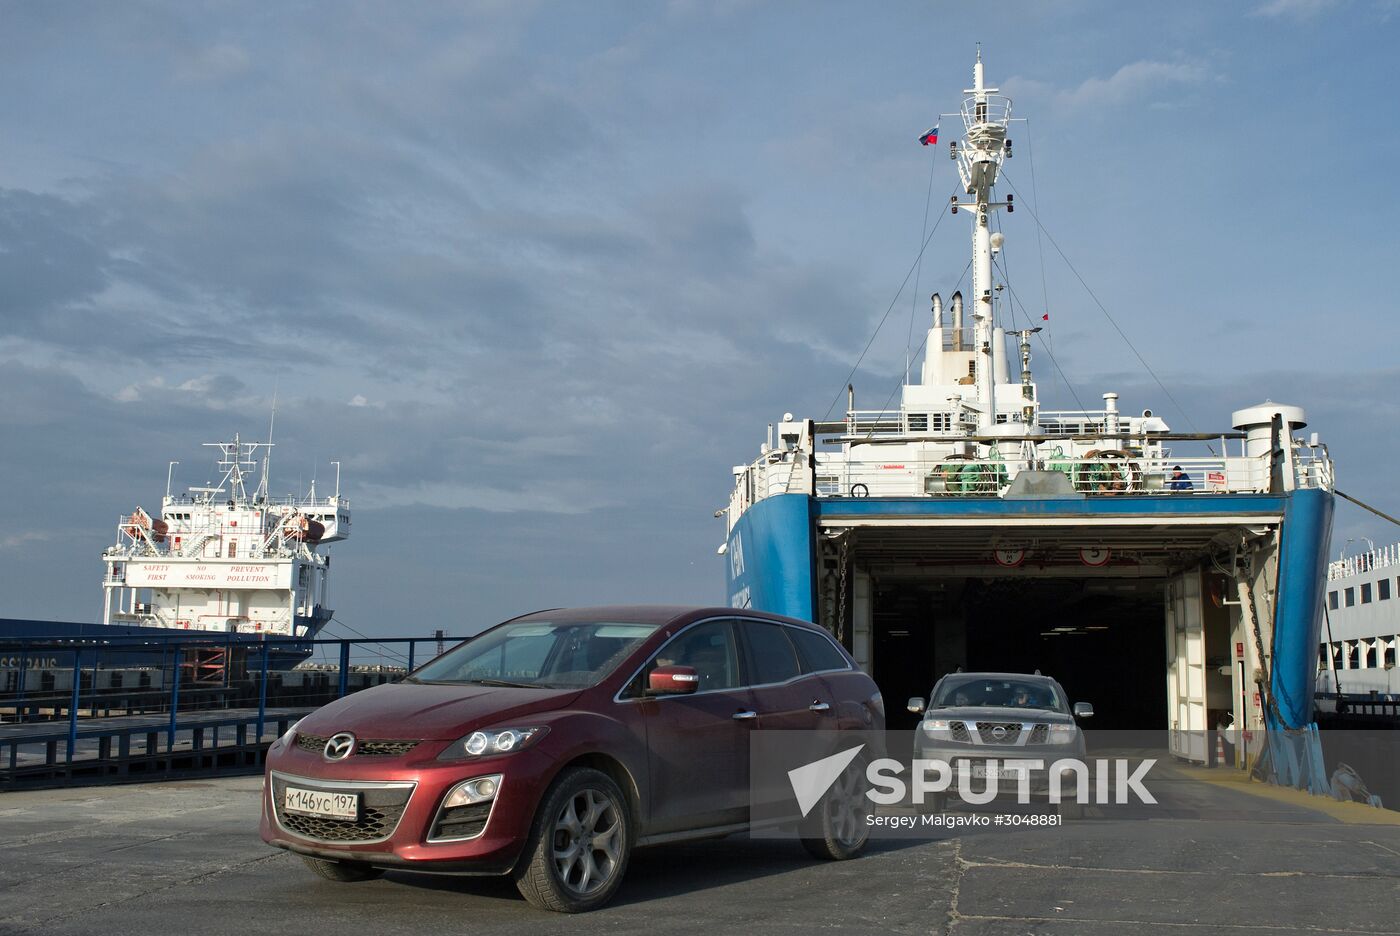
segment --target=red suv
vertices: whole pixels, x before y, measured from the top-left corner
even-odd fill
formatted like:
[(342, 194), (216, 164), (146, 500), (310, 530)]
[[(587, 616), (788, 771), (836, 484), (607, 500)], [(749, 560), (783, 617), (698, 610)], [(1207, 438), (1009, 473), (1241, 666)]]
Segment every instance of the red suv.
[[(749, 735), (754, 728), (883, 730), (885, 711), (875, 684), (825, 631), (808, 623), (756, 612), (665, 607), (612, 607), (538, 612), (505, 622), (461, 644), (396, 683), (357, 692), (306, 716), (269, 749), (261, 829), (264, 841), (300, 854), (312, 870), (333, 881), (363, 881), (393, 869), (512, 875), (522, 895), (538, 908), (569, 912), (594, 909), (614, 896), (634, 847), (745, 831), (750, 818)], [(869, 829), (846, 805), (814, 809), (801, 828), (804, 844), (817, 856), (835, 859), (853, 858), (863, 850)]]

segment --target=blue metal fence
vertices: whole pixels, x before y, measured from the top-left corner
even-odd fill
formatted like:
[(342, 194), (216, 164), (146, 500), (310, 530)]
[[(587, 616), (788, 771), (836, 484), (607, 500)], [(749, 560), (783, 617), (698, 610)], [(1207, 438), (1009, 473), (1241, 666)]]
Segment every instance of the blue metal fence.
[[(47, 761), (54, 761), (62, 724), (66, 721), (66, 749), (61, 763), (71, 768), (78, 754), (80, 738), (99, 738), (102, 724), (121, 722), (121, 749), (127, 751), (132, 733), (165, 733), (165, 754), (172, 755), (182, 731), (200, 736), (211, 717), (223, 712), (243, 717), (255, 746), (261, 743), (272, 709), (278, 724), (297, 711), (308, 711), (360, 689), (400, 679), (414, 668), (422, 643), (431, 647), (424, 660), (460, 640), (439, 633), (432, 636), (370, 639), (326, 639), (217, 637), (176, 634), (166, 637), (0, 638), (0, 752), (9, 747), (8, 757), (0, 760), (0, 776), (24, 768), (17, 752), (24, 744), (47, 745)], [(110, 737), (97, 743), (100, 750), (110, 753)]]

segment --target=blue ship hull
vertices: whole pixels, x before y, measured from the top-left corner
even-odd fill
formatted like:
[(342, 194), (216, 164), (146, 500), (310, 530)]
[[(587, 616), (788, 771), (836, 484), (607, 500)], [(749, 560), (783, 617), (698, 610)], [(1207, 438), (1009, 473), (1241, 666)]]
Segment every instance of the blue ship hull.
[(817, 618), (818, 538), (823, 521), (832, 519), (925, 522), (929, 520), (1016, 523), (1063, 519), (1068, 526), (1108, 519), (1127, 526), (1139, 519), (1144, 530), (1166, 520), (1185, 521), (1232, 517), (1283, 518), (1278, 525), (1278, 572), (1269, 681), (1277, 711), (1265, 714), (1271, 727), (1297, 728), (1312, 722), (1313, 689), (1334, 503), (1333, 494), (1321, 489), (1302, 489), (1283, 494), (1236, 494), (1189, 497), (1131, 496), (1039, 500), (823, 497), (789, 494), (766, 497), (744, 512), (729, 535), (726, 553), (727, 594), (730, 604), (810, 620)]

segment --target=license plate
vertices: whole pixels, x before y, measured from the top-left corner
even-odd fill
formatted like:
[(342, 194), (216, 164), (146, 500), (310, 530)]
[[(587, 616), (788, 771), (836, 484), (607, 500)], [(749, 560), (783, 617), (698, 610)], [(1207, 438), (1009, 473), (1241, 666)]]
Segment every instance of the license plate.
[(975, 779), (998, 779), (1002, 777), (1013, 779), (1019, 778), (1025, 772), (1018, 767), (978, 764), (972, 766), (971, 776)]
[(288, 786), (284, 792), (284, 809), (288, 812), (308, 815), (324, 818), (340, 819), (354, 821), (358, 819), (359, 809), (359, 793), (339, 793), (304, 789)]

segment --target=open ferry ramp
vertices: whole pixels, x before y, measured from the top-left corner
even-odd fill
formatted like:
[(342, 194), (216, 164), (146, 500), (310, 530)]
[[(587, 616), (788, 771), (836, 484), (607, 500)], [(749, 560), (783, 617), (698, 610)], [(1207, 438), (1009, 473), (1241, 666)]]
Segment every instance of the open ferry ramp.
[(376, 881), (338, 885), (312, 876), (293, 855), (266, 847), (256, 834), (261, 780), (254, 776), (13, 792), (0, 796), (0, 932), (9, 936), (240, 934), (270, 928), (283, 932), (631, 933), (752, 932), (774, 933), (1055, 934), (1086, 936), (1213, 934), (1400, 934), (1400, 814), (1250, 782), (1240, 772), (1173, 766), (1158, 786), (1161, 807), (1150, 820), (1109, 818), (1093, 811), (1058, 828), (965, 827), (938, 839), (874, 841), (864, 858), (836, 863), (813, 861), (796, 842), (743, 837), (638, 850), (614, 904), (575, 918), (530, 909), (507, 879), (427, 876), (393, 872)]

